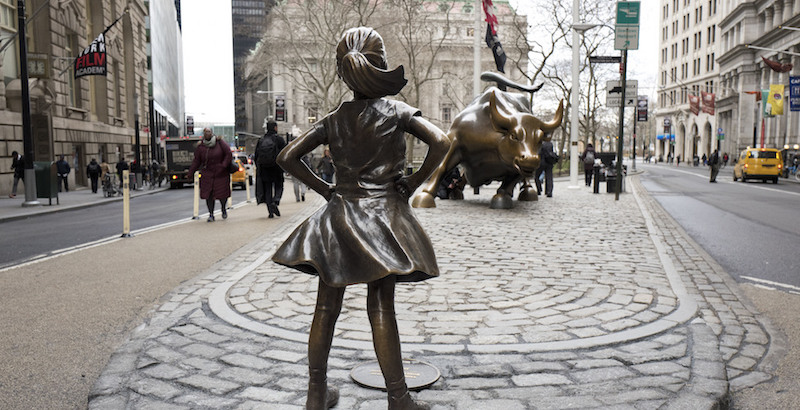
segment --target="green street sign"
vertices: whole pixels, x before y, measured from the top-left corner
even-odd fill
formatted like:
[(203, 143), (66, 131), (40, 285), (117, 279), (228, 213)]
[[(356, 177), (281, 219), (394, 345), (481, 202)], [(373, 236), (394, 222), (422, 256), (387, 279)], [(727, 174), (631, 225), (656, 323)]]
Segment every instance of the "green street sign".
[(640, 1), (630, 1), (628, 2), (618, 2), (617, 6), (616, 25), (639, 25), (640, 15)]

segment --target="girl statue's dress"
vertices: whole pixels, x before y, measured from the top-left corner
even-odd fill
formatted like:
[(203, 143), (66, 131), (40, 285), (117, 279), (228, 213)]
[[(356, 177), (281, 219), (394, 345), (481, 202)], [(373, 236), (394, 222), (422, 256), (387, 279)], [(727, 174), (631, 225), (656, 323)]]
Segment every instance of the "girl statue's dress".
[(357, 283), (368, 283), (392, 274), (397, 275), (397, 282), (421, 281), (439, 275), (432, 244), (412, 212), (407, 200), (395, 190), (395, 182), (403, 175), (406, 147), (404, 133), (411, 118), (420, 115), (419, 111), (402, 102), (378, 98), (346, 102), (319, 122), (311, 132), (318, 132), (329, 146), (337, 168), (337, 182), (334, 194), (330, 201), (295, 230), (272, 257), (275, 262), (318, 276), (329, 286), (340, 287)]

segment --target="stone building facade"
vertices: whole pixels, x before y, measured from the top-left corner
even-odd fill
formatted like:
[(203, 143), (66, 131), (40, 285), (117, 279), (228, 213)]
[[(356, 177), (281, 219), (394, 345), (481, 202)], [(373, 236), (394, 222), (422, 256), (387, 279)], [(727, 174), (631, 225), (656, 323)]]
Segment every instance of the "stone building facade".
[[(674, 134), (676, 140), (659, 139), (656, 145), (656, 155), (666, 157), (670, 151), (684, 159), (708, 154), (718, 147), (721, 152), (734, 156), (748, 146), (789, 149), (800, 142), (800, 114), (789, 110), (789, 77), (800, 68), (800, 0), (737, 1), (733, 0), (661, 0), (659, 95), (656, 116), (660, 135)], [(784, 84), (784, 114), (762, 120), (762, 104), (756, 96), (761, 90), (769, 89), (771, 84)], [(701, 112), (697, 116), (689, 110), (688, 94), (700, 95), (700, 90), (716, 94), (714, 115)], [(790, 63), (795, 67), (785, 74), (773, 71), (761, 57), (783, 64)]]
[[(51, 162), (63, 155), (72, 166), (69, 183), (71, 187), (87, 185), (86, 165), (93, 158), (113, 164), (121, 158), (131, 161), (135, 156), (137, 130), (134, 126), (138, 114), (140, 155), (142, 163), (148, 163), (155, 151), (153, 136), (160, 135), (152, 106), (160, 107), (159, 101), (154, 101), (152, 80), (153, 55), (148, 54), (151, 31), (147, 26), (154, 3), (166, 3), (175, 23), (178, 15), (175, 0), (156, 0), (152, 2), (140, 0), (26, 0), (29, 79), (34, 155), (34, 162)], [(3, 81), (0, 85), (0, 195), (8, 195), (14, 174), (10, 169), (12, 151), (23, 152), (22, 118), (17, 29), (16, 1), (0, 0), (0, 34), (3, 43), (12, 42), (3, 52), (1, 69)], [(107, 75), (74, 78), (73, 65), (75, 57), (120, 16), (123, 16), (105, 34), (107, 54)], [(172, 133), (178, 134), (183, 112), (170, 112), (170, 117), (175, 119)], [(182, 77), (181, 56), (177, 53), (168, 64), (178, 65)], [(176, 87), (166, 93), (181, 96), (178, 110), (182, 110), (182, 90)], [(163, 120), (161, 126), (165, 131), (170, 127)], [(161, 117), (167, 111), (161, 107)], [(163, 52), (156, 58), (165, 58)]]
[[(393, 25), (402, 26), (402, 18), (375, 13), (371, 20), (363, 23), (368, 26), (377, 27), (385, 42), (390, 66), (404, 65), (409, 83), (396, 98), (418, 107), (425, 118), (446, 131), (457, 114), (473, 99), (473, 67), (475, 20), (481, 18), (478, 26), (480, 71), (497, 71), (491, 50), (487, 47), (484, 39), (486, 28), (482, 10), (476, 10), (474, 0), (449, 2), (431, 1), (425, 4), (426, 21), (414, 24), (439, 28), (428, 41), (443, 44), (436, 55), (429, 78), (419, 90), (414, 90), (408, 61), (401, 45), (395, 40), (401, 35), (393, 32)], [(339, 80), (329, 82), (331, 88), (343, 87), (330, 93), (342, 96), (332, 104), (319, 101), (307, 91), (308, 84), (298, 84), (296, 76), (286, 75), (286, 66), (275, 62), (283, 56), (263, 56), (257, 51), (251, 55), (245, 68), (244, 94), (247, 120), (245, 131), (254, 137), (263, 134), (264, 121), (275, 118), (276, 97), (281, 96), (286, 108), (284, 121), (278, 121), (280, 133), (298, 134), (332, 110), (342, 101), (351, 99), (352, 95)], [(495, 1), (495, 11), (499, 20), (499, 36), (507, 56), (505, 77), (524, 84), (526, 80), (515, 64), (527, 50), (516, 49), (513, 45), (522, 43), (513, 37), (526, 30), (511, 28), (514, 24), (526, 27), (526, 17), (517, 15), (507, 1)], [(335, 71), (335, 61), (312, 61), (315, 57), (307, 56), (302, 59), (308, 62), (309, 76), (329, 76), (320, 65), (328, 64)], [(269, 26), (262, 44), (282, 36), (279, 25)], [(426, 150), (414, 150), (413, 162), (421, 162)], [(334, 50), (336, 41), (327, 41), (331, 54)], [(481, 81), (479, 87), (481, 91), (491, 85)], [(295, 42), (314, 41), (297, 36)], [(430, 58), (421, 51), (417, 59)], [(297, 32), (305, 31), (297, 26)]]

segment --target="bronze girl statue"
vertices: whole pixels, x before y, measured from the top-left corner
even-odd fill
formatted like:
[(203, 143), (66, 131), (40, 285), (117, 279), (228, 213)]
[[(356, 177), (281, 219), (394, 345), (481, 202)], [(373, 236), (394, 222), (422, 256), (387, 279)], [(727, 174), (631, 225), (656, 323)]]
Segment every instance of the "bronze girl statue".
[[(283, 150), (278, 159), (278, 165), (327, 199), (327, 204), (301, 224), (278, 249), (272, 259), (276, 262), (319, 277), (317, 302), (309, 337), (308, 355), (310, 375), (306, 409), (324, 409), (334, 406), (338, 400), (338, 390), (327, 386), (327, 363), (337, 318), (341, 309), (346, 285), (366, 283), (368, 287), (367, 308), (377, 358), (387, 386), (389, 409), (429, 409), (427, 405), (412, 400), (405, 381), (399, 337), (394, 308), (395, 282), (415, 282), (438, 276), (438, 268), (431, 243), (413, 214), (408, 202), (409, 196), (433, 173), (448, 149), (449, 141), (442, 131), (421, 117), (420, 111), (404, 103), (382, 98), (399, 93), (406, 83), (402, 66), (389, 71), (382, 37), (371, 28), (359, 27), (346, 31), (337, 47), (337, 73), (354, 93), (354, 99), (343, 103)], [(331, 185), (315, 175), (301, 159), (316, 147), (328, 144), (336, 161), (337, 185)], [(429, 152), (417, 173), (404, 177), (406, 131), (429, 145)]]

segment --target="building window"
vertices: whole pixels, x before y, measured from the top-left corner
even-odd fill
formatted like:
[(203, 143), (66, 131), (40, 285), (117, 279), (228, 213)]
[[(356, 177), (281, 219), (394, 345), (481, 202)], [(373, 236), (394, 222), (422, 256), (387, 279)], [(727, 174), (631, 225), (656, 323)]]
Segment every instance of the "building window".
[(314, 105), (310, 105), (312, 106), (308, 106), (307, 112), (308, 122), (310, 123), (314, 123), (317, 121), (318, 111), (318, 107)]
[[(66, 73), (68, 101), (68, 106), (81, 108), (81, 95), (80, 82), (74, 78), (74, 73)], [(79, 51), (78, 42), (78, 35), (73, 32), (68, 32), (66, 35), (66, 45), (63, 53), (67, 56), (77, 56)]]
[(0, 28), (2, 28), (16, 33), (17, 27), (17, 22), (18, 20), (16, 11), (17, 11), (16, 5), (14, 0), (0, 0)]
[(449, 106), (443, 106), (441, 110), (441, 120), (443, 124), (450, 124), (452, 120), (452, 108)]

